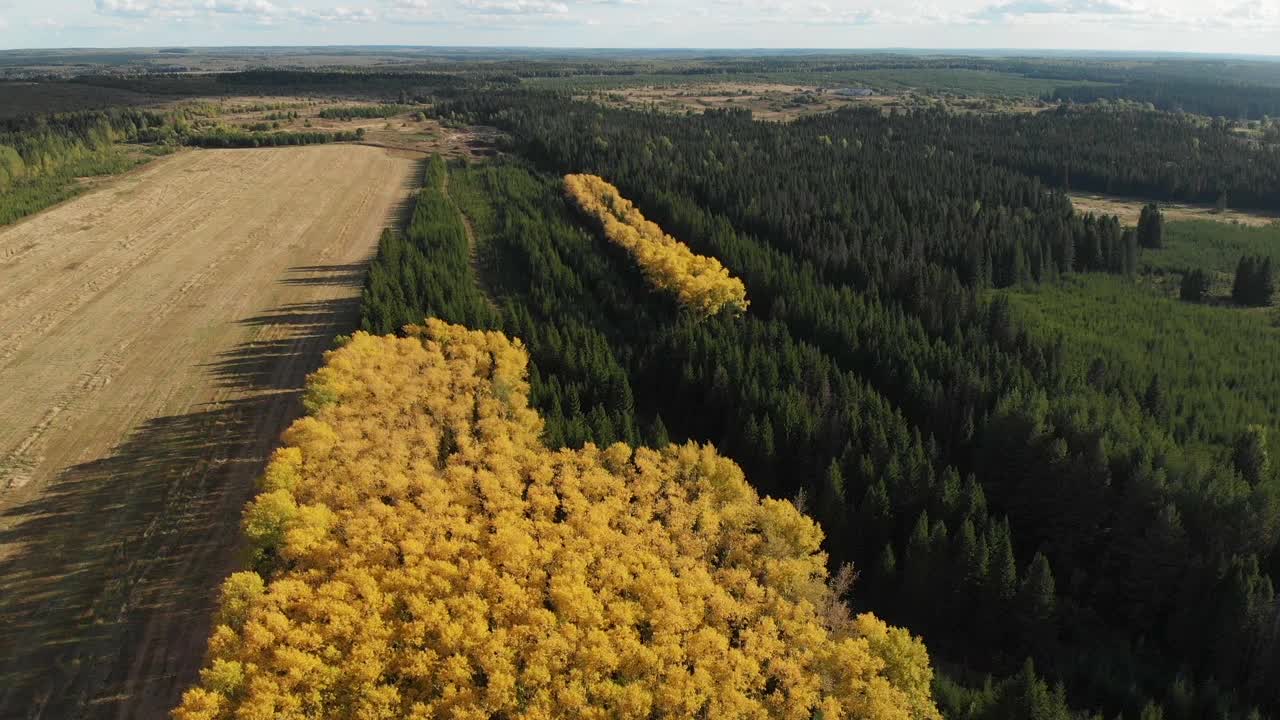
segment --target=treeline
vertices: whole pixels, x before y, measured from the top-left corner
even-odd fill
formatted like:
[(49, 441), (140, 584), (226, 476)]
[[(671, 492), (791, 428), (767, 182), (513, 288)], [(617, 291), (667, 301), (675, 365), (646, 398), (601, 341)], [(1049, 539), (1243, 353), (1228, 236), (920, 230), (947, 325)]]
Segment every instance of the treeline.
[(624, 330), (613, 353), (630, 371), (637, 406), (663, 418), (671, 435), (715, 440), (766, 492), (791, 496), (803, 490), (829, 533), (834, 558), (854, 560), (869, 581), (872, 606), (925, 633), (936, 652), (970, 670), (1014, 673), (1028, 654), (1041, 670), (1066, 681), (1067, 697), (1074, 705), (1136, 714), (1185, 690), (1198, 708), (1243, 716), (1251, 703), (1273, 708), (1277, 700), (1267, 679), (1277, 668), (1272, 585), (1280, 505), (1273, 471), (1252, 482), (1229, 454), (1199, 463), (1174, 441), (1157, 397), (1144, 404), (1068, 372), (1065, 342), (1029, 338), (1004, 304), (983, 302), (984, 288), (1051, 279), (1107, 256), (1090, 248), (1105, 224), (1088, 224), (1038, 183), (946, 145), (945, 116), (880, 117), (871, 113), (841, 113), (780, 125), (753, 122), (742, 112), (683, 117), (609, 109), (548, 96), (487, 94), (460, 99), (440, 110), (502, 127), (519, 139), (518, 148), (554, 172), (591, 172), (607, 176), (649, 216), (702, 253), (715, 256), (746, 282), (754, 302), (742, 325), (719, 319), (630, 345)]
[(1280, 115), (1280, 87), (1246, 84), (1225, 80), (1215, 82), (1186, 79), (1134, 80), (1120, 85), (1077, 85), (1057, 88), (1045, 99), (1083, 103), (1101, 100), (1125, 100), (1150, 104), (1159, 110), (1178, 113), (1193, 113), (1207, 116), (1256, 120)]
[(968, 115), (920, 112), (903, 119), (894, 129), (921, 143), (940, 146), (1028, 174), (1058, 188), (1137, 196), (1159, 201), (1173, 200), (1245, 209), (1280, 210), (1280, 147), (1254, 142), (1235, 134), (1226, 123), (1185, 116), (1134, 109), (1062, 108), (1037, 114)]
[(842, 131), (851, 143), (856, 140), (900, 147), (906, 152), (947, 152), (968, 157), (977, 163), (991, 163), (1037, 178), (1050, 187), (1136, 196), (1156, 201), (1173, 200), (1247, 209), (1280, 209), (1280, 147), (1253, 142), (1234, 133), (1226, 123), (1136, 109), (1062, 108), (1035, 114), (956, 114), (934, 109), (909, 111), (880, 122), (864, 110), (842, 110), (831, 116), (806, 117), (802, 122), (828, 128), (834, 141)]
[(165, 123), (164, 115), (146, 111), (124, 109), (104, 111), (92, 111), (25, 117), (0, 121), (0, 191), (23, 181), (60, 173), (67, 167), (102, 154), (111, 149), (115, 142), (133, 139), (147, 128)]
[(116, 110), (64, 113), (0, 120), (0, 225), (9, 223), (75, 195), (80, 190), (75, 178), (121, 172), (137, 164), (138, 160), (128, 156), (118, 148), (118, 143), (136, 139), (149, 128), (166, 123), (165, 115), (141, 110), (122, 109)]
[(250, 131), (225, 127), (218, 127), (210, 130), (191, 132), (179, 136), (179, 141), (185, 145), (208, 148), (246, 148), (294, 146), (354, 141), (362, 140), (365, 135), (363, 128), (352, 131), (327, 132), (321, 131), (292, 131), (270, 132)]
[(325, 119), (347, 120), (359, 118), (372, 119), (393, 117), (409, 111), (412, 106), (393, 104), (384, 104), (380, 105), (366, 105), (322, 108), (319, 113), (319, 117)]
[(315, 71), (272, 69), (260, 69), (221, 73), (158, 73), (139, 75), (86, 75), (75, 78), (74, 83), (131, 90), (139, 93), (192, 97), (210, 95), (245, 95), (257, 93), (268, 95), (297, 95), (300, 91), (349, 92), (356, 98), (375, 93), (392, 98), (402, 94), (416, 102), (427, 100), (436, 93), (445, 93), (471, 85), (473, 79), (456, 72), (390, 72), (355, 69), (349, 70)]
[(81, 189), (75, 178), (122, 172), (145, 160), (124, 150), (122, 143), (139, 143), (160, 146), (159, 152), (181, 145), (214, 148), (241, 148), (287, 146), (363, 140), (364, 130), (346, 131), (263, 132), (225, 126), (207, 118), (208, 107), (195, 106), (162, 112), (136, 109), (117, 109), (29, 116), (0, 120), (0, 224), (6, 224), (75, 195)]
[(256, 566), (225, 581), (206, 668), (173, 715), (178, 720), (227, 720), (255, 715), (315, 718), (540, 717), (719, 717), (941, 720), (931, 698), (932, 669), (920, 640), (867, 614), (853, 616), (838, 595), (853, 576), (829, 584), (817, 526), (787, 502), (760, 498), (732, 462), (697, 444), (635, 450), (622, 444), (552, 451), (539, 442), (540, 419), (528, 406), (527, 357), (520, 345), (501, 335), (430, 320), (399, 338), (354, 334), (310, 379), (303, 399), (310, 414), (291, 425), (263, 476), (261, 492), (246, 508), (243, 525)]

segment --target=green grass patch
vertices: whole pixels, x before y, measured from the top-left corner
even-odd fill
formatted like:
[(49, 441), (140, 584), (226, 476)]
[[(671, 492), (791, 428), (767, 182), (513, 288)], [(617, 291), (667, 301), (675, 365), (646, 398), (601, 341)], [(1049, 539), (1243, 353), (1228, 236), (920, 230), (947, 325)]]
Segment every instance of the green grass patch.
[(1273, 257), (1273, 261), (1280, 262), (1280, 222), (1261, 227), (1205, 220), (1184, 220), (1180, 221), (1166, 221), (1164, 227), (1164, 248), (1157, 250), (1145, 250), (1140, 259), (1143, 271), (1158, 272), (1182, 272), (1194, 268), (1230, 273), (1234, 272), (1241, 255), (1260, 255)]
[(1250, 423), (1275, 427), (1280, 408), (1280, 337), (1277, 312), (1185, 303), (1111, 275), (1083, 274), (1032, 290), (1006, 290), (1014, 311), (1032, 335), (1046, 340), (1061, 336), (1066, 340), (1069, 371), (1083, 378), (1096, 357), (1106, 363), (1106, 384), (1119, 387), (1137, 402), (1155, 374), (1167, 395), (1172, 430), (1177, 440), (1194, 445), (1226, 446)]
[(1167, 295), (1177, 296), (1180, 278), (1188, 271), (1198, 268), (1209, 272), (1214, 280), (1209, 292), (1213, 301), (1228, 302), (1238, 261), (1245, 255), (1271, 257), (1276, 264), (1280, 264), (1280, 222), (1260, 227), (1206, 220), (1187, 220), (1183, 221), (1166, 221), (1164, 228), (1164, 247), (1158, 250), (1143, 250), (1140, 259), (1140, 271), (1149, 277), (1151, 283)]

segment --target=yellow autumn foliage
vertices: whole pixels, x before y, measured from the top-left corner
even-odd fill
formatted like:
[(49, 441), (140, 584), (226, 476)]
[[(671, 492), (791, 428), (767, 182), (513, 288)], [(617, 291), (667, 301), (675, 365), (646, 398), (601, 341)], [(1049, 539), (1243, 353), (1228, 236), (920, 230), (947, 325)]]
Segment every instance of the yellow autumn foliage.
[(247, 507), (243, 525), (260, 559), (275, 568), (268, 583), (253, 571), (235, 573), (225, 582), (205, 670), (173, 715), (177, 720), (360, 719), (738, 718), (935, 720), (928, 655), (919, 640), (868, 615), (850, 617), (827, 584), (820, 530), (788, 502), (758, 498), (736, 465), (707, 446), (692, 444), (656, 450), (624, 446), (551, 451), (540, 444), (541, 419), (528, 405), (527, 356), (519, 341), (430, 320), (403, 339), (357, 333), (311, 377), (312, 397), (328, 398), (291, 426), (265, 472), (263, 492)]
[(646, 219), (640, 211), (613, 186), (598, 176), (586, 174), (569, 174), (563, 178), (567, 195), (583, 212), (600, 222), (606, 237), (612, 242), (626, 249), (634, 258), (649, 282), (656, 288), (676, 294), (680, 303), (700, 315), (710, 317), (726, 307), (735, 312), (744, 312), (748, 306), (744, 283), (730, 275), (727, 269), (715, 258), (695, 254), (685, 245), (664, 232), (658, 225)]

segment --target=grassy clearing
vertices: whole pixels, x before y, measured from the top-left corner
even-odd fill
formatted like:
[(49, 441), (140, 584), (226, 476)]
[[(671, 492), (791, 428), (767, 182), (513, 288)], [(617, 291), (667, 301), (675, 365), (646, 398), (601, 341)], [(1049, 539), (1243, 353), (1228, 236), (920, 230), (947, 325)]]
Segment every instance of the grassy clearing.
[(1259, 311), (1222, 306), (1188, 304), (1115, 276), (1089, 274), (1072, 276), (1058, 285), (1046, 285), (1037, 289), (1006, 291), (1013, 307), (1033, 335), (1048, 339), (1061, 336), (1067, 342), (1070, 371), (1083, 378), (1096, 357), (1106, 364), (1106, 383), (1126, 387), (1136, 402), (1156, 374), (1168, 397), (1175, 438), (1195, 444), (1226, 445), (1249, 423), (1273, 425), (1280, 412), (1280, 338), (1275, 311)]
[(1260, 227), (1198, 220), (1193, 221), (1165, 222), (1164, 249), (1144, 252), (1142, 259), (1143, 266), (1153, 271), (1180, 272), (1194, 267), (1232, 274), (1240, 257), (1245, 254), (1271, 256), (1275, 262), (1280, 262), (1280, 223)]
[[(1158, 250), (1143, 250), (1140, 259), (1140, 269), (1144, 282), (1168, 297), (1177, 298), (1182, 275), (1196, 268), (1206, 270), (1212, 279), (1208, 301), (1212, 304), (1228, 304), (1237, 264), (1243, 255), (1272, 257), (1274, 263), (1280, 263), (1280, 223), (1258, 226), (1203, 220), (1165, 222), (1164, 247)], [(1240, 311), (1265, 314), (1267, 310), (1253, 309)]]
[[(1259, 211), (1228, 209), (1220, 211), (1210, 205), (1170, 202), (1163, 202), (1160, 207), (1167, 221), (1204, 221), (1232, 225), (1244, 225), (1254, 227), (1264, 227), (1280, 221), (1280, 215)], [(1070, 192), (1073, 205), (1080, 211), (1117, 216), (1125, 225), (1136, 225), (1142, 209), (1151, 200), (1085, 192)]]

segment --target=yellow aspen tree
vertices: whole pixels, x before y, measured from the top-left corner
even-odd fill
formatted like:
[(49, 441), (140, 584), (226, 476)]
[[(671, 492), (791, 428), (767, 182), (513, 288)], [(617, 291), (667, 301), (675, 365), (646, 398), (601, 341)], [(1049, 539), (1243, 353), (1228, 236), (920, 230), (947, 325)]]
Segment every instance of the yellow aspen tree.
[(176, 720), (347, 719), (549, 720), (553, 718), (736, 718), (936, 720), (928, 655), (921, 641), (866, 614), (851, 619), (829, 585), (820, 529), (788, 502), (759, 498), (736, 465), (705, 444), (549, 450), (539, 442), (543, 422), (528, 405), (527, 354), (519, 341), (432, 320), (399, 338), (357, 333), (309, 379), (310, 414), (291, 425), (263, 474), (261, 494), (246, 507), (243, 528), (258, 553), (257, 571), (238, 572), (224, 582), (205, 669), (173, 714)]
[(713, 315), (726, 308), (735, 313), (744, 313), (748, 305), (745, 288), (741, 280), (732, 276), (717, 259), (695, 254), (685, 245), (661, 230), (658, 225), (646, 219), (640, 211), (613, 186), (598, 176), (586, 174), (571, 174), (564, 177), (566, 194), (584, 214), (599, 222), (607, 239), (627, 250), (637, 262), (650, 284), (659, 289), (676, 295), (681, 304), (703, 317)]

